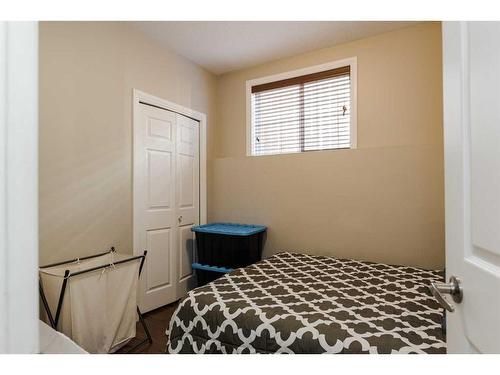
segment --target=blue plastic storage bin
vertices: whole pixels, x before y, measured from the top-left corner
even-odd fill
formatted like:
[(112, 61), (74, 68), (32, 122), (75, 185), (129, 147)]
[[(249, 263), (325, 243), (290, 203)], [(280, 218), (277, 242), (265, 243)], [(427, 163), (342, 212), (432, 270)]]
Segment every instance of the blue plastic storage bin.
[(196, 271), (198, 286), (204, 285), (210, 282), (215, 280), (223, 275), (223, 274), (228, 273), (233, 271), (233, 269), (229, 268), (204, 265), (198, 263), (193, 263), (192, 268)]
[[(193, 268), (197, 270), (199, 285), (203, 285), (204, 281), (209, 282), (221, 276), (223, 272), (217, 272), (216, 268), (232, 269), (247, 266), (261, 260), (263, 240), (267, 227), (260, 225), (255, 225), (228, 223), (212, 223), (193, 227), (192, 230), (196, 235), (197, 260), (198, 264), (209, 268), (200, 268), (194, 263)], [(210, 266), (215, 268), (210, 270)]]
[(265, 232), (267, 228), (266, 226), (258, 225), (243, 224), (227, 223), (211, 223), (192, 227), (191, 231), (198, 233), (203, 233), (239, 236), (249, 236), (260, 233)]

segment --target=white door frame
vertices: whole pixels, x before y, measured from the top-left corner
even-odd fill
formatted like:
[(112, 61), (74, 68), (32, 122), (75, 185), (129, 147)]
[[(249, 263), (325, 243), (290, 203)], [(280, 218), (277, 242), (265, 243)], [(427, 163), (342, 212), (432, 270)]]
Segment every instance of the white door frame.
[(37, 353), (39, 348), (38, 327), (38, 248), (38, 22), (0, 22), (0, 222), (0, 353)]
[[(200, 212), (200, 224), (205, 224), (207, 221), (207, 156), (207, 127), (206, 114), (191, 109), (146, 93), (133, 88), (133, 130), (139, 123), (140, 103), (148, 104), (186, 116), (198, 121), (200, 125), (200, 132), (199, 137), (200, 143), (199, 147), (200, 159), (200, 185), (199, 190), (200, 198), (199, 202)], [(143, 250), (139, 248), (139, 237), (136, 233), (137, 225), (137, 216), (140, 212), (141, 203), (137, 201), (136, 197), (134, 193), (136, 191), (135, 178), (133, 178), (133, 240), (134, 254), (142, 254)]]

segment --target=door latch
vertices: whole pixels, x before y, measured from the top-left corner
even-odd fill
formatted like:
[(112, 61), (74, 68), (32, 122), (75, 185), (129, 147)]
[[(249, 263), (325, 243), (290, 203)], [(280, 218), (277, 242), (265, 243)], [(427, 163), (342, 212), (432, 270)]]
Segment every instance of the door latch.
[(460, 303), (463, 298), (463, 293), (460, 279), (454, 276), (451, 276), (448, 283), (436, 282), (431, 282), (429, 288), (431, 292), (443, 308), (450, 312), (454, 312), (455, 309), (453, 305), (445, 298), (444, 294), (449, 294), (452, 298), (455, 303)]

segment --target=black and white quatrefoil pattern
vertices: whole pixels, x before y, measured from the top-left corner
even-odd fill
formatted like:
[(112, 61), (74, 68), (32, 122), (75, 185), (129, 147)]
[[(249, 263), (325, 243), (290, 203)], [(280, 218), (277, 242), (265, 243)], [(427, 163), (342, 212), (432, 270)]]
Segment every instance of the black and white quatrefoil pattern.
[(429, 271), (415, 268), (284, 252), (248, 267), (239, 269), (207, 285), (192, 291), (182, 300), (172, 318), (169, 329), (168, 352), (173, 353), (446, 353), (446, 347), (442, 327), (443, 311), (427, 290), (431, 281), (444, 279), (441, 271)]

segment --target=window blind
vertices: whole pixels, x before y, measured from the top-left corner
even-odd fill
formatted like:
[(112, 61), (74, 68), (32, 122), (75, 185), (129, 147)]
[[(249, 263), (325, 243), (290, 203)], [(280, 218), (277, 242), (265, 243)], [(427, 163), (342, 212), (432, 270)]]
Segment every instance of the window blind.
[(252, 87), (252, 155), (265, 155), (334, 149), (350, 148), (350, 105), (351, 101), (350, 82), (350, 67), (340, 68), (258, 85)]

